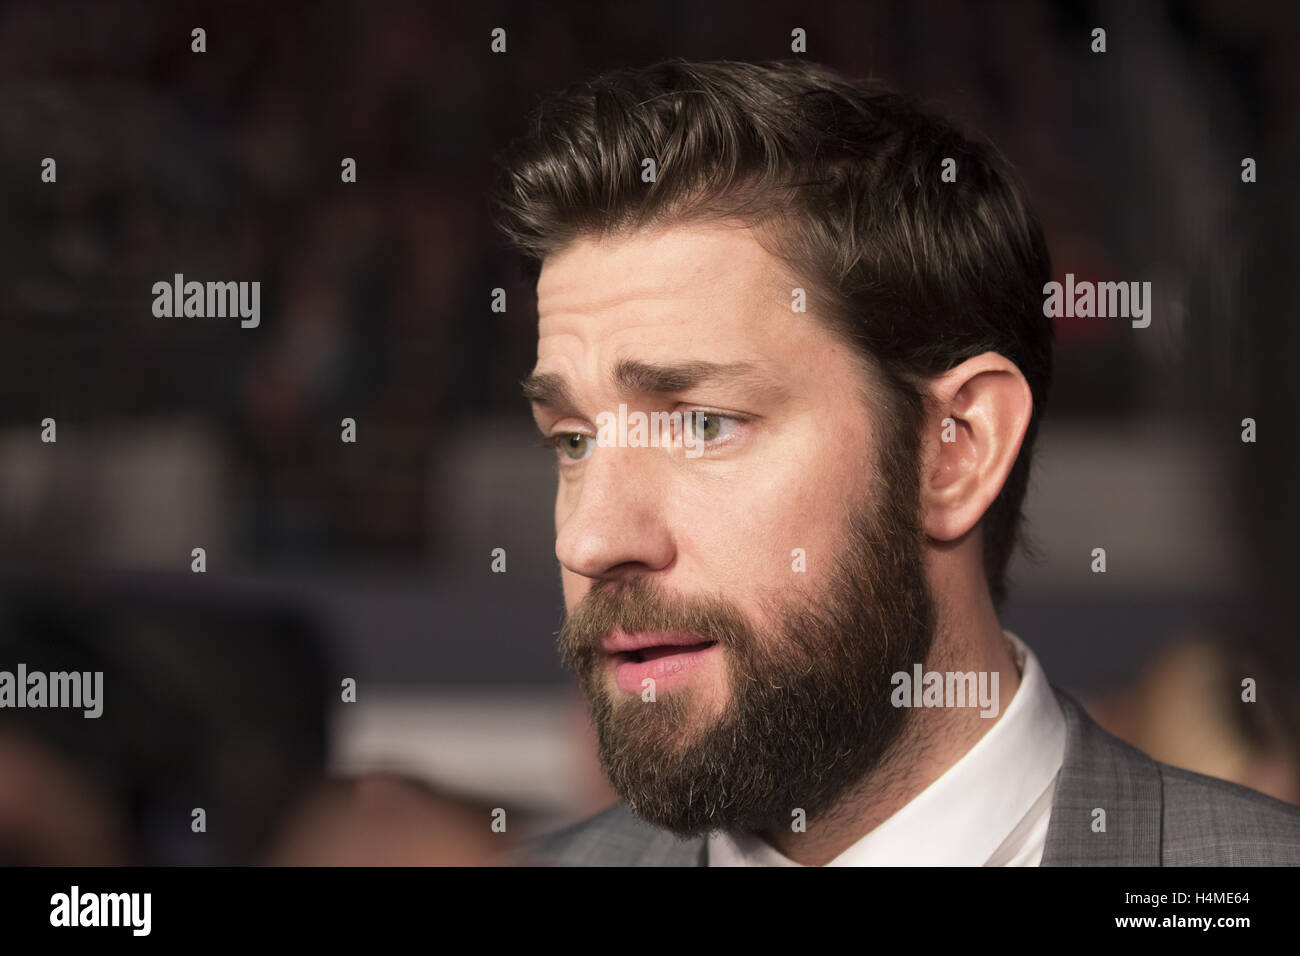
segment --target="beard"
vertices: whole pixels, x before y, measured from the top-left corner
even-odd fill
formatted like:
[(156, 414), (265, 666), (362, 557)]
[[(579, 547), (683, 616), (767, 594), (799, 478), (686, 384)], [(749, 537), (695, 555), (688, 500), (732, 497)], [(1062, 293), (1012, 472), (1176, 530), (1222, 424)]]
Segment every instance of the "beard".
[[(847, 518), (845, 540), (817, 593), (778, 605), (760, 602), (772, 628), (759, 629), (726, 597), (670, 595), (644, 578), (597, 582), (566, 620), (557, 638), (561, 658), (578, 676), (598, 735), (600, 763), (621, 800), (643, 820), (686, 838), (719, 829), (761, 832), (789, 826), (800, 809), (808, 822), (825, 817), (841, 799), (893, 757), (911, 711), (891, 704), (892, 675), (926, 661), (933, 639), (935, 607), (925, 576), (916, 458), (896, 446), (875, 477), (874, 508), (864, 502)], [(612, 630), (686, 632), (717, 643), (728, 679), (726, 702), (718, 714), (709, 713), (689, 684), (648, 703), (637, 695), (612, 692), (602, 642)]]

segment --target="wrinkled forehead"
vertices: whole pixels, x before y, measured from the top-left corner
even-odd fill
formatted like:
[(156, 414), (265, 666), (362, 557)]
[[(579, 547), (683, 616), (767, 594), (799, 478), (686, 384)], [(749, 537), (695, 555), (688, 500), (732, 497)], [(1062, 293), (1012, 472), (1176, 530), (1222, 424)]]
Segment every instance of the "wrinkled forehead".
[(738, 347), (746, 342), (759, 349), (780, 347), (780, 338), (790, 336), (797, 314), (791, 308), (793, 288), (778, 260), (765, 251), (749, 229), (740, 225), (678, 225), (611, 237), (578, 239), (545, 260), (538, 281), (539, 359), (556, 338), (618, 335), (674, 337), (678, 347), (689, 347), (693, 340), (717, 347), (729, 341)]
[[(814, 312), (810, 293), (784, 262), (771, 254), (753, 229), (737, 223), (669, 227), (610, 238), (577, 240), (545, 261), (538, 282), (539, 334), (535, 374), (557, 375), (572, 385), (597, 387), (614, 380), (619, 362), (629, 360), (667, 365), (697, 362), (746, 365), (763, 372), (770, 390), (834, 404), (874, 407), (883, 400), (883, 381), (874, 361)], [(793, 307), (803, 297), (808, 312)]]

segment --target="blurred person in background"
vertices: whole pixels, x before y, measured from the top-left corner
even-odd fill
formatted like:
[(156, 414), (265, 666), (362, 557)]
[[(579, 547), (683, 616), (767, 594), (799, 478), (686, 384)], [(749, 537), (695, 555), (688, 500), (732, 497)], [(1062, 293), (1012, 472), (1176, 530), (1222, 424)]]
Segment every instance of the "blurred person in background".
[[(1300, 727), (1300, 686), (1293, 664), (1244, 641), (1239, 632), (1232, 641), (1208, 635), (1182, 635), (1154, 658), (1135, 685), (1100, 703), (1095, 711), (1098, 721), (1112, 732), (1165, 763), (1239, 784), (1292, 804), (1300, 805)], [(1251, 701), (1243, 700), (1245, 678), (1255, 683)]]
[(24, 580), (7, 582), (0, 590), (0, 670), (102, 674), (98, 716), (87, 717), (81, 708), (4, 706), (0, 711), (0, 845), (8, 862), (35, 865), (245, 865), (263, 854), (292, 807), (326, 773), (328, 704), (333, 697), (316, 626), (309, 617), (281, 604), (112, 585)]
[(277, 866), (455, 866), (496, 865), (502, 849), (501, 837), (490, 829), (492, 807), (449, 794), (424, 782), (395, 773), (370, 773), (355, 778), (332, 780), (313, 790), (288, 820), (265, 862)]

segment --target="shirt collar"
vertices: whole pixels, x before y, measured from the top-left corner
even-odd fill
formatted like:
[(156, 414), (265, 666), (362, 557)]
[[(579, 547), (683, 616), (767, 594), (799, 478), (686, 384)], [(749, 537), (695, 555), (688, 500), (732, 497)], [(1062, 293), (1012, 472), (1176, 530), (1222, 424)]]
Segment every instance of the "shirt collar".
[[(1021, 672), (1019, 687), (1000, 718), (993, 718), (990, 728), (957, 762), (906, 805), (826, 865), (833, 866), (907, 865), (924, 866), (983, 866), (1037, 804), (1054, 779), (1064, 759), (1066, 728), (1063, 714), (1036, 656), (1014, 633), (1003, 630)], [(714, 832), (708, 839), (709, 866), (799, 866), (752, 833)]]

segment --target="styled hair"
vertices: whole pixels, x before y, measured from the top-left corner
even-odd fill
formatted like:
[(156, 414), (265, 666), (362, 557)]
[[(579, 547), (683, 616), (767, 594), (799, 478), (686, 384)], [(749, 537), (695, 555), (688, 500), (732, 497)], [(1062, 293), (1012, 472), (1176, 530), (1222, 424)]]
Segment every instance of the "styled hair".
[[(853, 80), (809, 60), (693, 62), (674, 57), (644, 68), (614, 70), (546, 97), (534, 111), (525, 132), (495, 158), (500, 172), (492, 199), (496, 225), (522, 257), (525, 276), (536, 281), (544, 259), (579, 238), (594, 238), (681, 223), (737, 221), (753, 227), (760, 242), (806, 290), (808, 310), (855, 346), (882, 378), (893, 427), (919, 434), (925, 412), (926, 381), (987, 350), (999, 353), (1019, 367), (1031, 390), (1034, 409), (1017, 459), (999, 495), (982, 518), (984, 571), (995, 605), (1006, 598), (1005, 571), (1020, 534), (1032, 451), (1052, 374), (1053, 320), (1043, 315), (1043, 288), (1052, 275), (1043, 233), (1007, 163), (992, 146), (967, 139), (952, 124), (872, 80)], [(655, 160), (655, 178), (643, 182), (643, 161)]]

